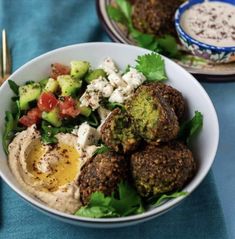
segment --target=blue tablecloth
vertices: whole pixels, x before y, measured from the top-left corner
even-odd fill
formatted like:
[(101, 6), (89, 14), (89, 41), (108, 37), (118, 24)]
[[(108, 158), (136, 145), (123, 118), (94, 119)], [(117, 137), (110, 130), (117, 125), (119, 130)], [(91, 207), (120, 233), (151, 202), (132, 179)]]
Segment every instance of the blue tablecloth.
[[(91, 229), (72, 226), (48, 217), (32, 208), (16, 195), (5, 183), (1, 182), (0, 203), (1, 203), (0, 220), (0, 238), (6, 239), (17, 238), (49, 238), (72, 238), (81, 239), (86, 238), (90, 239), (95, 238), (138, 238), (169, 238), (180, 239), (184, 238), (199, 239), (226, 239), (228, 236), (223, 213), (216, 189), (213, 173), (210, 173), (196, 191), (191, 195), (180, 205), (166, 214), (148, 222), (135, 226), (117, 229)], [(49, 0), (0, 0), (0, 28), (6, 28), (13, 59), (13, 70), (15, 70), (29, 60), (41, 54), (59, 47), (75, 43), (97, 41), (110, 41), (100, 24), (96, 14), (95, 1), (91, 0), (69, 0), (65, 1)], [(230, 88), (229, 94), (233, 95), (234, 84), (226, 88), (222, 83), (217, 91), (217, 84), (204, 84), (205, 88), (209, 91), (216, 105), (218, 100), (219, 106), (218, 112), (224, 114), (221, 94), (226, 94), (225, 89)], [(219, 152), (220, 160), (226, 155), (222, 148)], [(225, 127), (223, 119), (223, 115), (219, 115), (222, 122), (221, 127)], [(226, 117), (230, 117), (229, 110), (234, 111), (231, 107), (226, 112)], [(231, 146), (227, 146), (230, 155), (231, 157)], [(217, 94), (221, 97), (217, 100)], [(218, 173), (218, 167), (215, 172)], [(227, 141), (229, 140), (224, 136)]]

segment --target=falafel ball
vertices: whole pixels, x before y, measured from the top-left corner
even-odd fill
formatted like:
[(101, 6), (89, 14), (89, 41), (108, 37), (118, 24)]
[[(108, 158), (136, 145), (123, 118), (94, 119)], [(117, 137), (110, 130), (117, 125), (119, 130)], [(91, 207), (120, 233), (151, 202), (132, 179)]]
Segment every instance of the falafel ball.
[(181, 190), (186, 183), (193, 177), (195, 172), (196, 166), (192, 153), (183, 143), (176, 141), (171, 142), (167, 143), (156, 146), (154, 145), (147, 145), (144, 150), (139, 151), (132, 154), (131, 159), (131, 169), (134, 183), (139, 194), (144, 197), (158, 196), (164, 193), (169, 193), (176, 190)]
[(181, 92), (180, 92), (174, 88), (166, 84), (162, 83), (150, 83), (149, 85), (154, 88), (159, 90), (159, 91), (163, 97), (167, 102), (173, 109), (179, 121), (183, 121), (182, 120), (184, 117), (186, 109), (186, 102)]
[(169, 105), (161, 94), (159, 90), (154, 87), (150, 84), (146, 85), (141, 85), (135, 92), (133, 96), (128, 99), (125, 106), (128, 113), (132, 118), (134, 122), (136, 130), (141, 137), (150, 143), (158, 144), (160, 142), (166, 142), (176, 138), (178, 134), (179, 130), (179, 125), (177, 117), (172, 107)]
[(115, 108), (107, 118), (103, 124), (102, 124), (100, 132), (101, 132), (101, 138), (104, 143), (109, 147), (113, 149), (116, 152), (126, 153), (132, 151), (136, 149), (140, 141), (140, 138), (136, 133), (132, 119), (128, 116), (126, 112), (118, 108)]
[(182, 0), (166, 0), (168, 1), (162, 0), (137, 0), (133, 2), (133, 6), (132, 21), (135, 28), (144, 33), (155, 34), (159, 36), (167, 34), (177, 35), (174, 26), (173, 20), (174, 14), (177, 8), (182, 4)]
[(93, 157), (86, 162), (81, 169), (81, 172), (78, 180), (78, 184), (80, 187), (80, 197), (81, 201), (85, 206), (89, 201), (90, 197), (92, 193), (97, 191), (102, 192), (107, 196), (111, 194), (116, 191), (118, 184), (122, 181), (127, 180), (129, 167), (129, 162), (125, 159), (123, 155), (116, 154), (115, 152), (109, 151), (103, 154), (99, 154)]

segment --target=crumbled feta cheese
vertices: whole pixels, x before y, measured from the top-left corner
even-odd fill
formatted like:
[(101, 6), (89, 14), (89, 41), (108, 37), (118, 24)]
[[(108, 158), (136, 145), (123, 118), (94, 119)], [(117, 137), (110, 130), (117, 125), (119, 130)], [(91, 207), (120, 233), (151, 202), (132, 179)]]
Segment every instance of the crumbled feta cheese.
[(87, 146), (85, 150), (86, 152), (86, 158), (91, 158), (95, 152), (99, 147), (95, 145), (90, 145), (92, 146)]
[(118, 73), (112, 72), (114, 73), (112, 73), (108, 75), (108, 79), (112, 86), (117, 87), (125, 87), (127, 85), (125, 81), (123, 80), (121, 75)]
[(130, 97), (133, 92), (134, 89), (130, 86), (128, 85), (125, 87), (120, 87), (114, 90), (112, 94), (109, 99), (109, 102), (113, 102), (122, 103), (120, 104), (124, 103), (125, 100)]
[(79, 105), (83, 106), (87, 106), (86, 107), (90, 106), (93, 110), (97, 109), (100, 105), (99, 106), (100, 97), (100, 93), (98, 92), (92, 91), (88, 92), (90, 91), (85, 91), (85, 93), (81, 96), (80, 100), (81, 104)]
[(105, 78), (99, 77), (98, 79), (94, 80), (88, 85), (86, 90), (80, 99), (81, 105), (82, 106), (92, 106), (90, 107), (94, 110), (98, 108), (100, 106), (99, 103), (102, 97), (110, 97), (113, 91), (113, 87)]
[(112, 85), (104, 78), (100, 77), (99, 78), (94, 80), (87, 86), (87, 90), (85, 91), (97, 91), (101, 92), (102, 96), (107, 97), (109, 97), (112, 93), (113, 89)]
[(97, 144), (99, 139), (100, 139), (100, 135), (98, 131), (94, 128), (90, 126), (87, 122), (85, 122), (80, 125), (80, 126), (77, 133), (78, 137), (78, 141), (77, 141), (80, 148), (83, 148), (87, 146)]
[(139, 72), (134, 68), (130, 67), (129, 71), (123, 75), (123, 79), (129, 86), (134, 88), (135, 89), (143, 83), (146, 79), (146, 77), (140, 72)]
[(122, 103), (124, 102), (124, 98), (125, 98), (121, 89), (117, 88), (118, 89), (115, 89), (109, 99), (109, 102), (113, 102)]
[(100, 66), (100, 68), (101, 68), (108, 74), (110, 74), (114, 72), (118, 72), (119, 71), (116, 65), (113, 60), (109, 57), (105, 59)]

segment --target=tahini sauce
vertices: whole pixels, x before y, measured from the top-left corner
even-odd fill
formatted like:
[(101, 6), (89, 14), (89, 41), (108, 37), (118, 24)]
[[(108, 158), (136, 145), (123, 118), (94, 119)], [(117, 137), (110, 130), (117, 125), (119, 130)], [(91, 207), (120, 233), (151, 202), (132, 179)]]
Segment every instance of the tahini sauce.
[(181, 25), (185, 32), (193, 38), (201, 42), (211, 45), (222, 47), (230, 47), (235, 46), (235, 6), (231, 4), (214, 1), (212, 2), (206, 1), (202, 3), (194, 5), (189, 9), (185, 11), (181, 18)]

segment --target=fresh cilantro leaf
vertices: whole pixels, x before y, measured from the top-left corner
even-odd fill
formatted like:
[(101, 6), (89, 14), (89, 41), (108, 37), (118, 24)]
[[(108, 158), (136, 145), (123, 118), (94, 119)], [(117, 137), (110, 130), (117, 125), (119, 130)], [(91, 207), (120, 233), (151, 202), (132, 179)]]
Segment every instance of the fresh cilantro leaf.
[(158, 45), (160, 49), (161, 47), (161, 53), (168, 56), (172, 58), (177, 58), (181, 55), (179, 50), (178, 49), (177, 43), (175, 38), (173, 36), (169, 35), (166, 35), (162, 37), (157, 39)]
[(95, 206), (109, 206), (111, 201), (111, 198), (109, 197), (105, 197), (105, 195), (101, 192), (97, 192), (99, 191), (95, 192), (92, 195), (89, 203), (88, 206), (90, 205)]
[(181, 125), (180, 130), (178, 137), (180, 139), (184, 141), (189, 145), (191, 139), (197, 135), (203, 126), (203, 116), (200, 112), (196, 111), (195, 112), (194, 117), (190, 120), (186, 122), (185, 122)]
[(9, 85), (11, 89), (14, 93), (14, 94), (18, 95), (19, 93), (19, 86), (13, 81), (9, 79), (8, 82)]
[(96, 149), (93, 155), (102, 154), (107, 152), (111, 150), (110, 149), (109, 147), (105, 145), (101, 145), (98, 149)]
[(150, 53), (152, 54), (146, 54), (138, 57), (136, 61), (137, 62), (136, 69), (144, 74), (149, 81), (160, 81), (165, 80), (167, 79), (165, 71), (165, 66), (164, 61), (160, 55), (155, 53)]
[(81, 207), (75, 214), (75, 215), (84, 217), (93, 218), (104, 218), (117, 217), (120, 215), (117, 215), (113, 208), (107, 207), (97, 206), (93, 206), (89, 207), (87, 206), (85, 207)]
[(181, 191), (183, 192), (175, 192), (171, 194), (167, 194), (169, 195), (165, 194), (161, 195), (158, 199), (154, 204), (154, 206), (158, 206), (160, 205), (166, 200), (180, 197), (185, 196), (189, 193), (185, 192)]
[(144, 211), (144, 209), (142, 205), (142, 202), (140, 197), (134, 188), (129, 185), (129, 184), (125, 182), (121, 182), (119, 185), (118, 190), (119, 194), (119, 198), (117, 200), (113, 195), (112, 197), (111, 204), (114, 209), (122, 216), (126, 216), (139, 213)]
[(142, 213), (144, 210), (140, 196), (137, 193), (131, 186), (126, 183), (120, 183), (118, 186), (118, 194), (117, 199), (114, 195), (110, 196), (106, 196), (101, 192), (96, 192), (91, 195), (91, 198), (87, 206), (81, 208), (74, 214), (80, 216), (96, 218), (111, 217), (117, 217), (131, 215), (135, 214)]
[(131, 27), (129, 31), (130, 32), (130, 36), (134, 39), (139, 46), (150, 50), (156, 51), (158, 43), (157, 44), (156, 37), (154, 35), (142, 33), (132, 27)]
[(108, 5), (107, 8), (107, 12), (110, 18), (115, 21), (121, 23), (125, 25), (127, 22), (127, 20), (125, 16), (122, 11), (118, 8), (114, 7), (110, 5)]
[(125, 17), (130, 24), (131, 21), (132, 7), (130, 3), (126, 0), (116, 0), (116, 3), (119, 8), (122, 12)]

